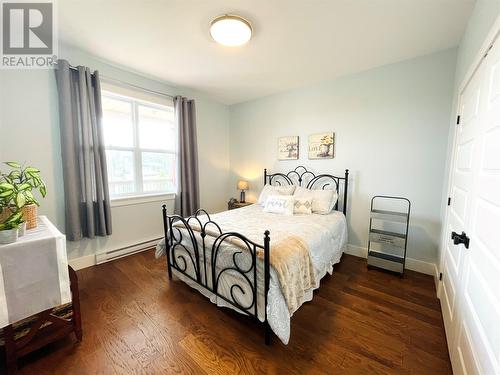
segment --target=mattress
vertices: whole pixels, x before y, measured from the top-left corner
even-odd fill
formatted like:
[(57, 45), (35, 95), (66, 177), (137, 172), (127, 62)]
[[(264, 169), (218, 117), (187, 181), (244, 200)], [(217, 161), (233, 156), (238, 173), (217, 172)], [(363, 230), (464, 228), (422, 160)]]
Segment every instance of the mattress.
[[(263, 244), (264, 230), (270, 230), (271, 248), (273, 241), (285, 239), (292, 234), (302, 239), (308, 246), (317, 286), (305, 291), (301, 304), (313, 299), (313, 290), (317, 288), (325, 274), (333, 272), (333, 265), (339, 262), (347, 242), (347, 228), (345, 215), (337, 210), (325, 215), (316, 214), (287, 216), (264, 212), (258, 204), (210, 215), (211, 221), (225, 224), (220, 226), (223, 232), (239, 232), (255, 243)], [(230, 269), (236, 259), (238, 267), (242, 270), (251, 269), (253, 259), (232, 243), (223, 243), (217, 256), (216, 276), (225, 269), (218, 282), (218, 293), (230, 300), (235, 300), (243, 308), (250, 307), (254, 311), (256, 300), (258, 320), (265, 321), (264, 307), (265, 303), (264, 295), (263, 260), (257, 257), (257, 281), (258, 289), (256, 299), (252, 294), (252, 288), (241, 274)], [(290, 311), (285, 300), (276, 271), (270, 266), (270, 286), (268, 295), (267, 316), (270, 327), (285, 345), (290, 337), (290, 320), (294, 311)], [(215, 238), (208, 236), (203, 240), (197, 232), (196, 240), (201, 262), (200, 266), (201, 280), (207, 280), (208, 285), (212, 285), (211, 250)], [(191, 259), (195, 259), (193, 243), (189, 238), (186, 228), (179, 228), (183, 236), (182, 246), (176, 249), (176, 258), (181, 268), (186, 267), (186, 272), (193, 277), (195, 273)], [(242, 311), (174, 269), (173, 275), (199, 291), (217, 305), (231, 308), (241, 313)], [(165, 252), (164, 239), (157, 245), (157, 257)], [(206, 254), (202, 254), (203, 244), (205, 240)]]

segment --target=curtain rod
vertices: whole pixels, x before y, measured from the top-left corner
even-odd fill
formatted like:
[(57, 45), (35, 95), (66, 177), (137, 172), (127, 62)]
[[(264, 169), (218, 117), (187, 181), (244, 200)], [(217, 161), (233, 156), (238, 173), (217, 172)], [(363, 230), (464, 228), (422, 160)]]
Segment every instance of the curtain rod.
[(132, 88), (143, 91), (161, 96), (170, 97), (168, 98), (174, 99), (175, 96), (161, 92), (149, 89), (133, 84), (112, 78), (109, 77), (104, 75), (101, 75), (104, 81), (105, 81), (119, 85)]
[[(176, 96), (157, 91), (149, 89), (133, 84), (119, 80), (103, 75), (100, 76), (106, 81), (120, 85), (136, 89), (154, 94), (168, 97), (172, 99), (176, 98), (174, 97)], [(72, 70), (78, 71), (78, 67), (69, 64), (69, 68)]]

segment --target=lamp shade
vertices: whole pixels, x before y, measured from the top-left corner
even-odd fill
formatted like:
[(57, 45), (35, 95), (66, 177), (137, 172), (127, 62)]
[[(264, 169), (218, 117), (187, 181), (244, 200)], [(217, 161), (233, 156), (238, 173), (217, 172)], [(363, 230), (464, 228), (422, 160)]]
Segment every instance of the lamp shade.
[(239, 180), (237, 184), (237, 189), (240, 190), (248, 190), (249, 186), (248, 181), (240, 180)]

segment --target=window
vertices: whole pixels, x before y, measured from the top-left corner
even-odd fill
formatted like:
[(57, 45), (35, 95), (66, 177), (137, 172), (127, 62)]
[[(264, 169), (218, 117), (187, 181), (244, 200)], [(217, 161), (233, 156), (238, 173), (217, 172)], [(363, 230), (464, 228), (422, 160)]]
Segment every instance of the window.
[(103, 129), (106, 152), (109, 190), (112, 199), (135, 196), (150, 195), (175, 192), (177, 181), (177, 131), (174, 121), (174, 115), (173, 106), (158, 104), (158, 102), (169, 102), (164, 98), (153, 100), (145, 100), (143, 92), (139, 98), (114, 91), (102, 91)]

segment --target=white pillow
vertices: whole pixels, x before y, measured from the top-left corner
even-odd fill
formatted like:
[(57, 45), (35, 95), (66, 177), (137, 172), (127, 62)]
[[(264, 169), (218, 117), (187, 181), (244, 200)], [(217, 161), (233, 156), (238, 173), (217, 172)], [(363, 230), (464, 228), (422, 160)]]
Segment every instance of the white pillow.
[(293, 194), (295, 189), (295, 185), (279, 186), (274, 186), (267, 184), (266, 184), (262, 190), (259, 197), (258, 203), (262, 206), (264, 207), (266, 203), (267, 199), (269, 195), (291, 195)]
[(313, 190), (304, 188), (298, 186), (295, 191), (294, 196), (296, 198), (312, 198), (312, 212), (319, 214), (327, 214), (331, 212), (337, 202), (338, 196), (337, 192), (334, 190)]
[(312, 198), (299, 198), (295, 197), (294, 202), (294, 214), (312, 214)]
[(294, 197), (291, 195), (270, 195), (267, 199), (265, 206), (263, 210), (264, 212), (280, 214), (285, 215), (294, 215)]

